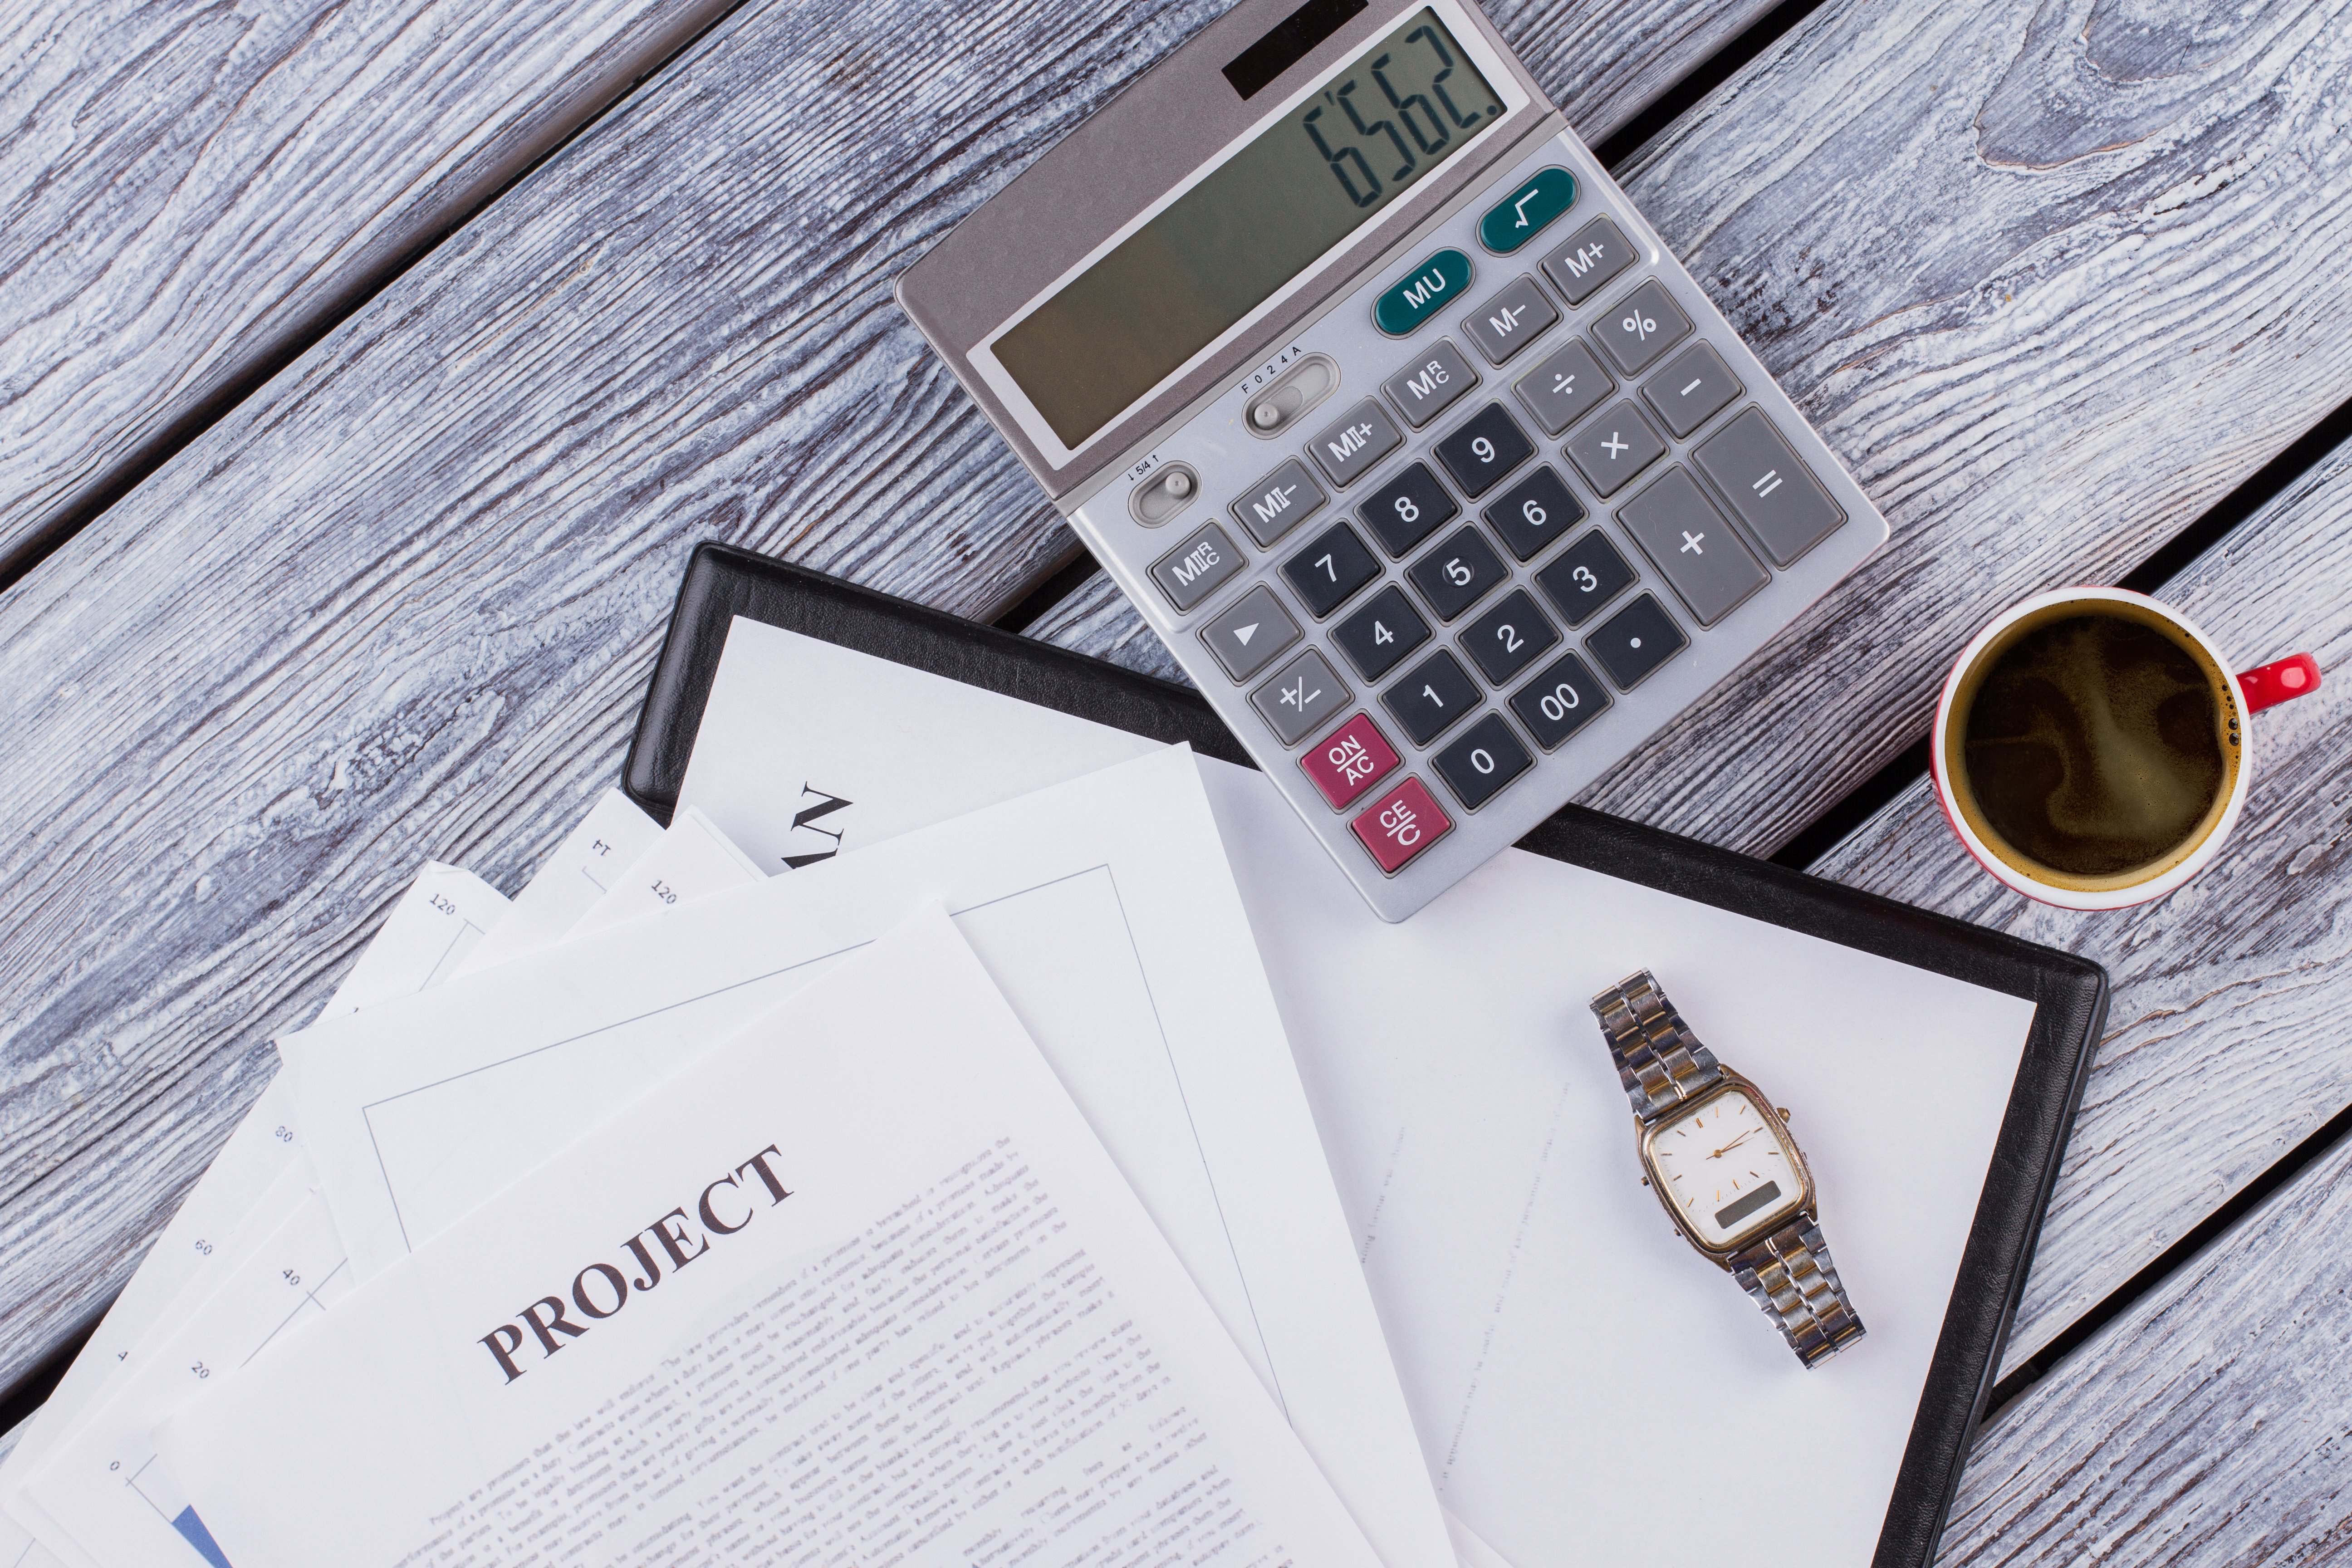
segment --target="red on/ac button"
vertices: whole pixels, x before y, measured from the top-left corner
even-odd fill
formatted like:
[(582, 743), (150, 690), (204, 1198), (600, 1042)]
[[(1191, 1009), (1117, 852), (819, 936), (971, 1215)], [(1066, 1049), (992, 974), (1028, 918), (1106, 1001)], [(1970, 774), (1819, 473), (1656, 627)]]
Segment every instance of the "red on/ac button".
[(1353, 819), (1352, 829), (1385, 873), (1392, 874), (1451, 829), (1453, 823), (1417, 778), (1408, 777)]
[(1360, 711), (1343, 725), (1309, 748), (1299, 763), (1334, 808), (1345, 808), (1399, 764), (1400, 757), (1367, 714)]

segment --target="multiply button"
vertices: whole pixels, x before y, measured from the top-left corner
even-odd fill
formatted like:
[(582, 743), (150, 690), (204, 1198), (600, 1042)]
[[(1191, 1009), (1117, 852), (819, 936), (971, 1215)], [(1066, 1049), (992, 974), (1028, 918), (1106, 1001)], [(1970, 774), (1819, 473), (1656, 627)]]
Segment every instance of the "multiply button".
[(1261, 584), (1202, 628), (1200, 637), (1235, 681), (1245, 680), (1297, 641), (1301, 634), (1297, 624), (1269, 588)]
[(1417, 778), (1407, 777), (1354, 819), (1351, 828), (1385, 874), (1393, 874), (1444, 835), (1453, 826), (1449, 818)]
[(1270, 546), (1326, 503), (1327, 498), (1302, 462), (1293, 458), (1263, 479), (1248, 494), (1232, 503), (1230, 512), (1261, 546)]
[(1333, 808), (1345, 808), (1401, 763), (1399, 755), (1367, 714), (1359, 712), (1341, 727), (1310, 747), (1300, 758), (1300, 765)]
[(1473, 311), (1461, 324), (1491, 364), (1500, 365), (1534, 341), (1559, 320), (1559, 314), (1530, 278), (1523, 275)]
[(1619, 401), (1567, 443), (1566, 453), (1595, 491), (1603, 498), (1612, 495), (1666, 451), (1665, 444), (1630, 401)]
[(1317, 436), (1308, 450), (1335, 487), (1346, 488), (1400, 444), (1402, 437), (1377, 400), (1368, 397), (1350, 409), (1340, 420)]
[(1751, 407), (1735, 417), (1722, 431), (1696, 447), (1693, 455), (1699, 467), (1725, 495), (1778, 565), (1788, 567), (1843, 521), (1845, 515), (1760, 412)]
[(1381, 384), (1384, 394), (1395, 404), (1412, 426), (1419, 429), (1477, 384), (1480, 378), (1450, 340), (1440, 339), (1412, 363)]
[(1542, 263), (1545, 271), (1571, 306), (1578, 306), (1631, 265), (1634, 258), (1634, 251), (1610, 219), (1600, 216), (1583, 226)]
[(1622, 374), (1629, 376), (1639, 373), (1691, 331), (1693, 324), (1656, 279), (1646, 281), (1592, 322), (1591, 330)]
[(1466, 809), (1475, 811), (1532, 766), (1532, 756), (1499, 714), (1489, 713), (1433, 759), (1434, 767)]
[(1675, 589), (1702, 626), (1711, 626), (1769, 581), (1768, 574), (1682, 467), (1675, 466), (1618, 511), (1618, 518)]
[(1296, 744), (1311, 731), (1319, 727), (1348, 701), (1351, 693), (1318, 652), (1309, 649), (1297, 657), (1252, 696), (1252, 702), (1286, 747)]
[(1150, 575), (1179, 613), (1188, 612), (1240, 571), (1244, 559), (1217, 523), (1209, 522), (1195, 530), (1150, 569)]

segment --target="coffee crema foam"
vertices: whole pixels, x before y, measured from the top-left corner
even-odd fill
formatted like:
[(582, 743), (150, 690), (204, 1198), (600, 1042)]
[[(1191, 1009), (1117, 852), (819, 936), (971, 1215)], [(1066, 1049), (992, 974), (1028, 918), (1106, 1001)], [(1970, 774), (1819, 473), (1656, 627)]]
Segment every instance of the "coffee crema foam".
[(1990, 826), (2021, 854), (2063, 873), (2083, 877), (2114, 876), (2156, 860), (2185, 843), (2212, 810), (2226, 773), (2212, 683), (2198, 661), (2167, 636), (2138, 621), (2109, 615), (2078, 615), (2037, 626), (2002, 653), (1987, 672), (1966, 717), (1964, 758), (1976, 804)]

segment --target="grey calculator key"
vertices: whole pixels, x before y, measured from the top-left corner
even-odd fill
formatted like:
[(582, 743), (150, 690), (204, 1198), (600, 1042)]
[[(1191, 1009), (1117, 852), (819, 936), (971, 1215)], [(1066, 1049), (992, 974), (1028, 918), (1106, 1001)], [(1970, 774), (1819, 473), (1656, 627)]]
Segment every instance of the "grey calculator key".
[(1380, 574), (1379, 563), (1347, 523), (1337, 522), (1323, 531), (1282, 564), (1282, 574), (1316, 617), (1322, 618)]
[(1311, 648), (1297, 657), (1252, 696), (1252, 702), (1286, 746), (1296, 744), (1349, 702), (1351, 695), (1322, 655)]
[(1531, 595), (1523, 589), (1514, 591), (1463, 631), (1459, 642), (1491, 682), (1500, 687), (1512, 679), (1560, 640), (1560, 633), (1537, 606)]
[(1673, 585), (1702, 626), (1711, 626), (1769, 581), (1769, 574), (1683, 467), (1676, 465), (1619, 510), (1619, 520)]
[(1532, 766), (1532, 756), (1499, 714), (1490, 712), (1433, 759), (1434, 767), (1466, 809), (1475, 811)]
[(1400, 431), (1377, 400), (1368, 396), (1349, 410), (1342, 418), (1318, 435), (1309, 445), (1309, 453), (1335, 487), (1347, 487), (1402, 442)]
[(1392, 557), (1403, 555), (1436, 529), (1457, 515), (1461, 508), (1424, 463), (1416, 462), (1397, 472), (1388, 483), (1367, 495), (1359, 514)]
[(1271, 589), (1261, 584), (1202, 627), (1199, 636), (1234, 680), (1245, 680), (1300, 639), (1300, 630)]
[(1615, 613), (1586, 639), (1586, 647), (1621, 689), (1628, 689), (1688, 646), (1688, 639), (1652, 594), (1643, 593)]
[(1511, 699), (1510, 706), (1542, 749), (1552, 752), (1613, 701), (1605, 688), (1575, 654), (1568, 653), (1556, 659)]
[(1535, 453), (1535, 447), (1499, 403), (1492, 403), (1431, 448), (1465, 495), (1475, 500)]
[(1744, 388), (1714, 349), (1703, 341), (1687, 348), (1643, 385), (1643, 395), (1675, 437), (1686, 437), (1739, 395)]
[(1638, 578), (1634, 569), (1601, 531), (1597, 528), (1582, 537), (1533, 575), (1538, 585), (1572, 627), (1578, 627)]
[(1650, 279), (1592, 321), (1591, 331), (1621, 373), (1628, 376), (1640, 373), (1692, 331), (1692, 323), (1657, 279)]
[(1417, 665), (1382, 696), (1382, 703), (1416, 744), (1425, 746), (1448, 728), (1478, 709), (1481, 700), (1479, 690), (1457, 659), (1443, 647)]
[(1443, 620), (1453, 620), (1507, 577), (1507, 569), (1475, 527), (1465, 526), (1450, 535), (1409, 567), (1405, 575)]
[(1603, 499), (1614, 494), (1667, 450), (1664, 442), (1629, 400), (1621, 400), (1592, 420), (1566, 444), (1567, 454), (1593, 489)]
[(1571, 306), (1581, 305), (1591, 295), (1623, 271), (1635, 258), (1633, 250), (1611, 220), (1602, 216), (1586, 224), (1544, 261), (1542, 268)]
[(1327, 503), (1327, 496), (1302, 462), (1294, 458), (1286, 461), (1230, 506), (1232, 515), (1261, 546), (1270, 546)]
[(1736, 416), (1724, 429), (1694, 449), (1694, 460), (1727, 498), (1777, 565), (1788, 567), (1843, 522), (1845, 515), (1759, 410), (1751, 407)]
[(1559, 313), (1530, 277), (1523, 275), (1473, 310), (1461, 325), (1490, 364), (1501, 365), (1534, 341), (1559, 320)]
[(1479, 384), (1480, 378), (1451, 340), (1440, 340), (1381, 384), (1381, 389), (1413, 428), (1421, 428), (1461, 395)]
[(1331, 636), (1367, 680), (1379, 680), (1401, 660), (1419, 648), (1431, 636), (1429, 626), (1401, 588), (1391, 584), (1336, 626)]
[(1212, 521), (1193, 531), (1150, 569), (1150, 576), (1180, 613), (1191, 610), (1241, 570), (1244, 560), (1220, 526)]
[(1614, 383), (1582, 342), (1572, 339), (1514, 384), (1516, 394), (1549, 435), (1557, 437), (1601, 402), (1613, 388)]
[(1481, 513), (1519, 562), (1528, 562), (1555, 542), (1586, 517), (1586, 511), (1554, 468), (1546, 464), (1520, 479)]

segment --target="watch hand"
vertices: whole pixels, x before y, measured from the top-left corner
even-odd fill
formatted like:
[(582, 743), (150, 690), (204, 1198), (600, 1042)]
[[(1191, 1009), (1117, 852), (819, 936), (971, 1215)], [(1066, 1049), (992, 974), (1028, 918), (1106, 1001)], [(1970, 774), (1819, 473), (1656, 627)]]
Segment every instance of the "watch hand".
[(1716, 1150), (1708, 1158), (1718, 1159), (1755, 1134), (1758, 1130), (1752, 1128), (1722, 1148)]

